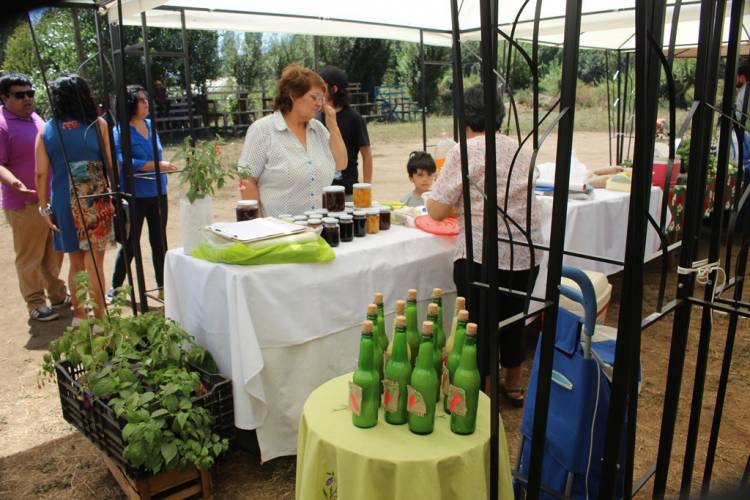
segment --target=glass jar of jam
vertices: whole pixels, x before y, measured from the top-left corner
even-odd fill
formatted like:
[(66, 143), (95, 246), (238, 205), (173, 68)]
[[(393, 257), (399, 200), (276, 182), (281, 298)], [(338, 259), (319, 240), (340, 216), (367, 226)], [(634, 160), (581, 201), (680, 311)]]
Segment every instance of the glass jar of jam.
[(353, 215), (343, 214), (339, 216), (340, 237), (342, 242), (348, 242), (353, 240), (354, 234), (354, 224)]
[(236, 204), (236, 221), (244, 221), (256, 219), (259, 215), (259, 206), (257, 200), (238, 200)]
[(367, 234), (377, 234), (380, 230), (380, 208), (371, 208), (367, 210)]
[(345, 190), (344, 186), (335, 185), (331, 186), (323, 187), (323, 202), (322, 206), (330, 212), (339, 212), (344, 210), (345, 206)]
[(307, 223), (308, 227), (315, 229), (316, 229), (322, 226), (322, 219), (318, 218), (308, 218)]
[(367, 183), (355, 183), (353, 186), (353, 197), (352, 197), (355, 208), (369, 208), (372, 203), (372, 193), (371, 184)]
[(391, 211), (390, 207), (386, 206), (380, 206), (379, 211), (379, 226), (380, 230), (386, 230), (390, 229), (391, 223)]
[(323, 218), (322, 224), (323, 226), (321, 235), (324, 239), (331, 247), (335, 247), (339, 245), (340, 241), (340, 230), (338, 220), (334, 218), (330, 217)]
[(353, 213), (353, 231), (354, 237), (364, 237), (367, 233), (367, 218), (366, 214), (364, 210), (355, 210)]

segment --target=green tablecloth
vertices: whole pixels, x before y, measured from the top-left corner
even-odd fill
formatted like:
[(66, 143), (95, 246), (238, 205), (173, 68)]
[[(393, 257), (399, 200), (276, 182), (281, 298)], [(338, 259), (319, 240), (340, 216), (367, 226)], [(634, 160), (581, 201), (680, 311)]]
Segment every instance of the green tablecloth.
[[(350, 414), (346, 406), (350, 373), (331, 380), (316, 389), (308, 398), (304, 406), (299, 426), (296, 477), (296, 498), (300, 500), (326, 499), (351, 500), (394, 500), (483, 499), (489, 496), (489, 469), (490, 401), (484, 394), (480, 393), (477, 428), (473, 435), (460, 436), (450, 432), (450, 417), (443, 412), (440, 403), (433, 433), (424, 437), (410, 432), (407, 424), (396, 426), (385, 423), (381, 407), (379, 423), (371, 429), (360, 429), (353, 426)], [(500, 498), (513, 499), (510, 462), (502, 420), (500, 426)]]

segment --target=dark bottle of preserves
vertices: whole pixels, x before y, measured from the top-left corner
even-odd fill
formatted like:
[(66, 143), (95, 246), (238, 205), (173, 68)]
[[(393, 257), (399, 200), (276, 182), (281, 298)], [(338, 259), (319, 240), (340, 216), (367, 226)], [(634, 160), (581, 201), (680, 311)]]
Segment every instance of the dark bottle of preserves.
[(344, 214), (339, 217), (340, 237), (342, 242), (349, 242), (353, 240), (354, 234), (354, 228), (353, 217), (352, 215)]
[(331, 247), (335, 247), (339, 245), (340, 241), (340, 232), (339, 225), (337, 219), (331, 217), (327, 217), (323, 219), (322, 236)]
[(354, 230), (353, 232), (355, 237), (362, 237), (366, 236), (367, 232), (367, 227), (366, 223), (367, 219), (365, 211), (361, 210), (355, 210), (353, 214), (353, 220)]
[(330, 212), (339, 212), (345, 210), (345, 190), (344, 186), (333, 185), (323, 188), (323, 202), (322, 206)]
[(390, 229), (391, 223), (391, 211), (390, 207), (386, 206), (380, 206), (379, 223), (379, 230), (386, 230)]
[(236, 204), (236, 219), (239, 223), (239, 221), (253, 220), (259, 216), (259, 209), (258, 200), (250, 200), (238, 200)]

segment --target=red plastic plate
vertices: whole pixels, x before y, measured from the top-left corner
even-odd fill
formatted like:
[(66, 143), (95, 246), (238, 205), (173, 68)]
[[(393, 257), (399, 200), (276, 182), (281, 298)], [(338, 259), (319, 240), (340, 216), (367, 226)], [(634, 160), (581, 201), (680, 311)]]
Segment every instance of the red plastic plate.
[(440, 221), (433, 220), (429, 215), (423, 215), (415, 218), (415, 224), (417, 228), (429, 233), (444, 236), (457, 235), (459, 232), (459, 227), (455, 217), (450, 217)]

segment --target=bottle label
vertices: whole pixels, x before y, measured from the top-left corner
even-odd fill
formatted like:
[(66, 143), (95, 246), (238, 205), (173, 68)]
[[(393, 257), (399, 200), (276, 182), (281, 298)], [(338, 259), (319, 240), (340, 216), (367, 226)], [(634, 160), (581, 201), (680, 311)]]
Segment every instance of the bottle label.
[(442, 394), (447, 395), (449, 390), (450, 382), (450, 373), (446, 364), (442, 364), (442, 368), (440, 384)]
[(355, 415), (360, 416), (361, 412), (362, 396), (362, 387), (358, 386), (351, 381), (349, 383), (349, 390), (348, 405), (350, 409)]
[(426, 404), (423, 396), (420, 392), (409, 385), (407, 385), (408, 396), (407, 403), (407, 410), (408, 412), (420, 417), (425, 416), (426, 412)]
[(384, 390), (383, 397), (383, 404), (385, 412), (398, 412), (398, 404), (400, 393), (400, 384), (396, 381), (385, 379), (383, 381)]
[(467, 412), (466, 399), (465, 390), (451, 384), (448, 388), (447, 395), (449, 403), (449, 407), (451, 414), (454, 414), (458, 416), (465, 416)]

